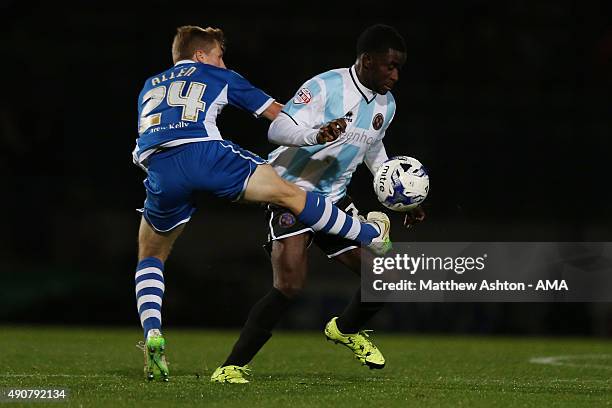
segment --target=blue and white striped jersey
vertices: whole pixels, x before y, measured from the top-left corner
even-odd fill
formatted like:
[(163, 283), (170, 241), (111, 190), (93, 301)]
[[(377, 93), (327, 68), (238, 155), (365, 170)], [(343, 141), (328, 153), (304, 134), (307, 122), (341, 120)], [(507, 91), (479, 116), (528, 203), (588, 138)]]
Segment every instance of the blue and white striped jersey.
[(146, 80), (138, 99), (138, 128), (139, 137), (133, 153), (134, 163), (141, 164), (160, 147), (170, 147), (193, 142), (223, 139), (216, 125), (216, 117), (228, 103), (250, 112), (258, 116), (275, 100), (254, 86), (242, 76), (234, 71), (190, 60), (178, 61), (172, 68)]
[(293, 120), (295, 124), (317, 130), (332, 119), (345, 118), (347, 122), (346, 131), (336, 141), (322, 145), (299, 147), (280, 147), (270, 153), (268, 158), (270, 163), (281, 177), (296, 184), (307, 191), (312, 191), (325, 195), (335, 203), (346, 194), (347, 187), (357, 166), (365, 161), (372, 173), (388, 158), (382, 140), (395, 114), (395, 102), (391, 93), (377, 94), (360, 83), (354, 67), (331, 70), (316, 76), (302, 85), (292, 100), (285, 105), (282, 112)]

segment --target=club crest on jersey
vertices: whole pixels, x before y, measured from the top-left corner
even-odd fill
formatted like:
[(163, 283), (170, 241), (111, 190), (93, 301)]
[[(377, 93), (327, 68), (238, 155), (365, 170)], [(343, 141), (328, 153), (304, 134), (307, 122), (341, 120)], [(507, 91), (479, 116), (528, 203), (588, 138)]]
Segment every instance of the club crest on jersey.
[(307, 88), (301, 88), (297, 93), (293, 100), (294, 104), (307, 104), (311, 101), (312, 97), (310, 90)]
[(294, 225), (296, 221), (295, 217), (292, 213), (286, 212), (279, 217), (279, 225), (284, 228), (288, 228)]
[(374, 117), (372, 123), (372, 125), (375, 130), (379, 130), (382, 126), (384, 121), (384, 118), (382, 114), (381, 113), (377, 113)]

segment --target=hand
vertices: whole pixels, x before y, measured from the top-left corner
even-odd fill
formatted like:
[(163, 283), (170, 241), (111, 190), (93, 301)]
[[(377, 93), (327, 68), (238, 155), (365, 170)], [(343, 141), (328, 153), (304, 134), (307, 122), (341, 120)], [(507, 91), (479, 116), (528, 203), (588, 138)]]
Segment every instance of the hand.
[(414, 225), (421, 222), (425, 219), (425, 213), (421, 206), (418, 206), (406, 213), (404, 221), (404, 225), (406, 228), (410, 228)]
[(319, 144), (324, 144), (336, 140), (345, 130), (347, 126), (346, 120), (342, 118), (338, 118), (331, 121), (324, 125), (319, 131), (316, 138)]

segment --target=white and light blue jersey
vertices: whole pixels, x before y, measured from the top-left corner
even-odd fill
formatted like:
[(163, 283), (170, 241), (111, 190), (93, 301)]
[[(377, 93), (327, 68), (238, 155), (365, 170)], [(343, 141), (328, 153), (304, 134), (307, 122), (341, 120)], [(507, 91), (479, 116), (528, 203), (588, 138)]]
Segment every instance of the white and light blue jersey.
[(281, 147), (271, 152), (268, 158), (270, 163), (281, 177), (296, 184), (307, 191), (313, 191), (325, 195), (335, 202), (344, 196), (353, 174), (359, 164), (365, 161), (373, 173), (388, 158), (382, 143), (383, 137), (395, 114), (395, 101), (390, 91), (383, 95), (375, 93), (360, 83), (354, 67), (348, 68), (336, 69), (318, 75), (303, 84), (292, 100), (285, 105), (281, 113), (291, 118), (297, 125), (317, 129), (333, 119), (345, 118), (347, 122), (346, 131), (336, 141), (322, 145), (299, 147)]
[(138, 98), (138, 136), (133, 154), (134, 163), (141, 164), (152, 154), (161, 148), (177, 146), (187, 143), (212, 140), (223, 140), (216, 124), (217, 116), (228, 103), (250, 112), (258, 116), (273, 102), (273, 98), (254, 86), (238, 73), (230, 70), (189, 60), (184, 60), (176, 63), (174, 67), (148, 79), (145, 84)]

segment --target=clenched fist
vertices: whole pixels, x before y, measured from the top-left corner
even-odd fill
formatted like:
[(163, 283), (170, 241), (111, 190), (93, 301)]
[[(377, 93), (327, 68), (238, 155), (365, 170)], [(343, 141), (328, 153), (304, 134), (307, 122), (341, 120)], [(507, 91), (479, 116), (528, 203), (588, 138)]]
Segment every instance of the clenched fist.
[(335, 140), (345, 131), (347, 124), (346, 120), (342, 118), (338, 118), (340, 119), (335, 119), (329, 122), (322, 127), (320, 129), (317, 135), (317, 142), (320, 144), (324, 144)]

